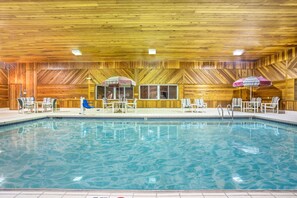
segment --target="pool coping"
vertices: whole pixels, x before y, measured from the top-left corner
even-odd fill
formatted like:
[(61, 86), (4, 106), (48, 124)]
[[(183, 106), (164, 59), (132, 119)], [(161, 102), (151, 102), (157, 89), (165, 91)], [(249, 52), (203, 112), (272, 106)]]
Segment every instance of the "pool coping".
[(222, 118), (221, 116), (209, 115), (202, 116), (196, 117), (198, 116), (185, 115), (187, 116), (181, 115), (170, 115), (172, 116), (164, 115), (147, 115), (144, 114), (140, 115), (129, 115), (115, 116), (117, 117), (110, 115), (95, 115), (97, 116), (91, 115), (41, 115), (36, 117), (17, 119), (18, 120), (13, 120), (0, 122), (0, 126), (5, 126), (13, 124), (22, 123), (37, 120), (49, 118), (81, 118), (85, 119), (94, 118), (115, 119), (167, 119), (200, 119), (220, 119), (224, 120), (241, 119), (257, 119), (270, 121), (292, 125), (297, 126), (297, 119), (295, 122), (293, 121), (274, 118), (267, 117), (259, 115), (238, 115), (233, 117), (233, 118), (230, 116)]

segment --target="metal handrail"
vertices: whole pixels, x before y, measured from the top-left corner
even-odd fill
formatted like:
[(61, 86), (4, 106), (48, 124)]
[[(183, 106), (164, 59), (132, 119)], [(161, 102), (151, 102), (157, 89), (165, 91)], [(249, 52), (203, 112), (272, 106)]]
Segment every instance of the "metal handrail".
[(234, 114), (234, 110), (230, 104), (228, 104), (227, 107), (227, 111), (230, 117), (230, 112), (231, 110), (231, 115), (233, 120)]
[[(217, 108), (219, 114), (222, 118), (223, 120), (224, 115), (224, 111), (221, 105), (218, 105)], [(221, 114), (220, 112), (221, 109)]]

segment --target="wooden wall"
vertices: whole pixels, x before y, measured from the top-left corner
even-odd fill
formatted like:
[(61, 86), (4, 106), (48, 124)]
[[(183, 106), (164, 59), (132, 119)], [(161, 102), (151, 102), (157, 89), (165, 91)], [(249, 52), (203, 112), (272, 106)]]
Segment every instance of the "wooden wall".
[[(187, 97), (193, 99), (202, 97), (209, 103), (209, 107), (214, 107), (220, 104), (229, 104), (238, 89), (231, 86), (234, 81), (239, 78), (248, 76), (253, 74), (254, 66), (252, 62), (241, 62), (237, 63), (231, 62), (206, 62), (162, 61), (155, 61), (151, 62), (145, 61), (130, 61), (128, 62), (68, 63), (19, 63), (15, 69), (9, 71), (9, 84), (22, 84), (22, 89), (27, 91), (26, 96), (35, 96), (37, 100), (41, 100), (45, 97), (54, 97), (59, 99), (58, 103), (60, 107), (79, 107), (79, 97), (83, 96), (87, 98), (97, 107), (101, 107), (101, 100), (96, 101), (94, 92), (96, 84), (100, 84), (106, 79), (112, 76), (126, 76), (136, 81), (135, 93), (134, 97), (138, 98), (138, 85), (145, 84), (177, 84), (179, 91), (179, 99)], [(138, 107), (167, 108), (180, 107), (180, 100), (138, 100)], [(91, 77), (91, 81), (86, 79)]]
[(8, 73), (6, 69), (1, 69), (0, 67), (0, 108), (7, 107), (8, 107)]
[[(249, 89), (245, 88), (233, 88), (232, 83), (239, 78), (255, 75), (261, 75), (273, 81), (273, 86), (268, 88), (260, 88), (254, 89), (254, 96), (259, 96), (268, 101), (273, 96), (281, 96), (285, 108), (289, 109), (287, 102), (296, 100), (296, 90), (295, 79), (297, 78), (296, 57), (294, 58), (256, 67), (257, 64), (250, 62), (204, 62), (194, 61), (190, 62), (180, 61), (151, 61), (104, 62), (54, 63), (18, 63), (16, 67), (7, 71), (3, 70), (0, 74), (1, 85), (0, 90), (4, 99), (7, 94), (8, 85), (17, 84), (22, 84), (22, 91), (26, 90), (26, 96), (35, 96), (37, 100), (41, 100), (45, 97), (53, 97), (58, 98), (58, 105), (61, 107), (79, 107), (79, 97), (83, 96), (90, 100), (95, 107), (101, 107), (102, 100), (95, 100), (95, 85), (100, 84), (106, 79), (112, 76), (126, 76), (136, 81), (135, 93), (134, 97), (138, 98), (139, 94), (138, 86), (144, 84), (178, 84), (179, 98), (203, 98), (207, 102), (209, 107), (215, 107), (219, 104), (225, 106), (230, 103), (233, 97), (241, 97), (245, 100), (249, 100)], [(138, 107), (153, 108), (169, 108), (180, 107), (180, 100), (138, 100)], [(15, 104), (11, 104), (11, 109), (16, 108)], [(86, 79), (91, 77), (91, 81)]]
[[(270, 95), (280, 96), (282, 100), (281, 99), (281, 104), (284, 109), (289, 110), (293, 110), (297, 111), (297, 93), (296, 89), (297, 69), (297, 52), (296, 47), (284, 53), (280, 53), (279, 56), (269, 57), (265, 59), (267, 60), (262, 60), (262, 65), (259, 65), (255, 71), (256, 76), (260, 76), (261, 75), (273, 81), (273, 86), (268, 88), (258, 89), (257, 91), (257, 95), (265, 99), (269, 99)], [(261, 63), (258, 61), (259, 64)]]

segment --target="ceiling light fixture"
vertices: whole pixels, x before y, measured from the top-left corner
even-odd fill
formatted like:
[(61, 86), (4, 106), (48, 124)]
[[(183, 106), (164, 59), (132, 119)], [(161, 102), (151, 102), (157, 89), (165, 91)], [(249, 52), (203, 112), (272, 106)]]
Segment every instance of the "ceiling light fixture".
[(245, 51), (244, 49), (237, 49), (233, 51), (233, 55), (235, 56), (239, 56), (243, 54)]
[(76, 55), (74, 56), (78, 56), (82, 55), (81, 51), (78, 49), (72, 49), (72, 54)]
[(156, 49), (148, 49), (148, 54), (152, 55), (156, 54)]

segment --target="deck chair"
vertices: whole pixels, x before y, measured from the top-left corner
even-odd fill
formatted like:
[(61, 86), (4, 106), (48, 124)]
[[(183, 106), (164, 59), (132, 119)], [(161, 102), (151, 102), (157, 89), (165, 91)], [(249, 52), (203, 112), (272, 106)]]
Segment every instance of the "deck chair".
[(181, 107), (183, 112), (185, 112), (186, 109), (192, 110), (191, 102), (189, 98), (184, 98), (186, 99), (181, 99)]
[(105, 96), (102, 100), (103, 103), (102, 108), (103, 106), (103, 111), (104, 113), (105, 109), (113, 109), (113, 104), (112, 103), (108, 103), (108, 101), (106, 97)]
[(137, 109), (137, 100), (136, 97), (132, 103), (127, 102), (125, 108), (126, 108), (126, 112), (128, 112), (129, 109), (133, 109), (135, 113)]
[(234, 110), (234, 108), (240, 108), (240, 110), (241, 112), (243, 107), (242, 103), (242, 99), (240, 98), (232, 98), (232, 103), (231, 107), (232, 105), (232, 110)]
[(278, 97), (272, 97), (271, 103), (262, 103), (261, 106), (261, 112), (263, 112), (263, 109), (265, 114), (267, 111), (267, 109), (272, 109), (272, 110), (274, 114), (275, 109), (277, 114), (279, 111), (279, 104), (280, 98)]

